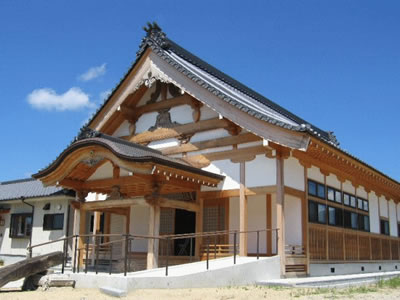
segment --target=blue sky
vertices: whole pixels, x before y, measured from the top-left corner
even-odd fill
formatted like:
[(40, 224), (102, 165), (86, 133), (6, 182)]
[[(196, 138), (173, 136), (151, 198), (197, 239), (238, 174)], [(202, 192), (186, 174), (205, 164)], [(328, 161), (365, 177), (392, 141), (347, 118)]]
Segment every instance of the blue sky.
[(157, 21), (171, 39), (223, 71), (322, 129), (335, 131), (342, 147), (386, 174), (400, 181), (400, 138), (398, 120), (400, 105), (400, 1), (322, 1), (266, 1), (98, 1), (21, 1), (1, 0), (0, 5), (0, 92), (1, 114), (0, 181), (24, 178), (46, 166), (69, 144), (85, 121), (124, 74), (132, 62), (144, 33), (142, 27), (149, 21)]

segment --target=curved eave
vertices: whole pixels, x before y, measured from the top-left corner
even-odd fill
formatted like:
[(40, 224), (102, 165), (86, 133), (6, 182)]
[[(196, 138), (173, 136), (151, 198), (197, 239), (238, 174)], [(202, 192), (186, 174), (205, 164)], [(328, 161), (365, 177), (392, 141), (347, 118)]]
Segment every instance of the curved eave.
[(191, 166), (185, 165), (180, 163), (157, 157), (151, 156), (146, 156), (136, 157), (123, 154), (118, 151), (106, 143), (96, 139), (89, 139), (76, 142), (70, 146), (61, 153), (56, 160), (52, 162), (49, 166), (35, 174), (31, 175), (36, 179), (41, 179), (47, 176), (58, 168), (63, 161), (71, 154), (75, 151), (86, 147), (95, 146), (99, 146), (109, 150), (112, 154), (121, 159), (128, 162), (145, 163), (152, 163), (165, 166), (170, 167), (195, 174), (213, 179), (219, 181), (223, 180), (225, 177), (221, 175), (205, 171)]

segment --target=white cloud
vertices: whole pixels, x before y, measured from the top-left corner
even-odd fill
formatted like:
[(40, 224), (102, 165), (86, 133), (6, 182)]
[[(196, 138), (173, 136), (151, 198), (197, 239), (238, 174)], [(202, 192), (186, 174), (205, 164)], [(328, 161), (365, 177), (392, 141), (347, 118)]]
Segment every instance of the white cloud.
[(78, 87), (73, 87), (69, 89), (69, 90), (62, 94), (57, 94), (53, 89), (47, 88), (37, 89), (33, 91), (28, 95), (27, 99), (30, 105), (37, 109), (52, 110), (60, 111), (71, 110), (75, 110), (87, 107), (91, 108), (94, 105), (90, 102), (89, 95), (84, 92)]
[(106, 63), (103, 63), (102, 65), (94, 67), (92, 67), (84, 73), (79, 76), (78, 79), (82, 81), (89, 81), (96, 78), (101, 76), (105, 74), (106, 72)]

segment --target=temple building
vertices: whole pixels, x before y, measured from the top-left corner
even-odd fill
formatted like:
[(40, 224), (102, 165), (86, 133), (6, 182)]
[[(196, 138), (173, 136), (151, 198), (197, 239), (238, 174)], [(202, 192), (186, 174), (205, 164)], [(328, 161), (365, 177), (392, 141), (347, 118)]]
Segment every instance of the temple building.
[[(133, 271), (164, 266), (167, 253), (172, 264), (204, 259), (206, 255), (215, 258), (237, 254), (241, 256), (277, 256), (280, 260), (280, 274), (334, 274), (397, 269), (399, 263), (400, 183), (343, 150), (333, 132), (323, 130), (290, 112), (208, 64), (171, 40), (156, 24), (149, 24), (132, 66), (74, 141), (52, 163), (32, 176), (46, 186), (75, 191), (75, 199), (71, 203), (71, 235), (78, 235), (67, 245), (72, 257), (78, 255), (74, 248), (83, 249), (78, 264), (84, 265), (86, 253), (97, 243), (104, 244), (99, 255), (106, 258), (113, 243), (113, 258), (121, 263), (127, 254), (133, 263), (129, 268)], [(127, 244), (117, 242), (129, 235), (135, 237)], [(178, 235), (193, 234), (194, 238), (173, 239)], [(102, 236), (101, 241), (90, 240), (90, 233)], [(42, 250), (38, 247), (33, 249), (33, 254)], [(171, 241), (157, 237), (170, 236)], [(89, 255), (94, 260), (93, 250)], [(215, 232), (219, 235), (206, 235)]]

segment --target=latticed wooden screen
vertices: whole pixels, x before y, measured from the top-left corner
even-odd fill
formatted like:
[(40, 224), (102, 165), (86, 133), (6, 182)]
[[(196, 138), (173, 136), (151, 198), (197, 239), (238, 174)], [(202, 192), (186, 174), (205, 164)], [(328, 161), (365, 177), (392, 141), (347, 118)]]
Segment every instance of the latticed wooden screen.
[[(165, 235), (174, 234), (175, 230), (174, 228), (175, 226), (175, 209), (171, 208), (161, 208), (160, 215), (160, 235)], [(167, 253), (167, 242), (164, 240), (160, 240), (159, 247), (159, 254), (162, 255), (166, 255)], [(174, 252), (174, 243), (170, 241), (169, 248), (169, 255), (172, 255)]]

